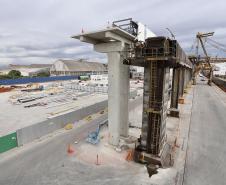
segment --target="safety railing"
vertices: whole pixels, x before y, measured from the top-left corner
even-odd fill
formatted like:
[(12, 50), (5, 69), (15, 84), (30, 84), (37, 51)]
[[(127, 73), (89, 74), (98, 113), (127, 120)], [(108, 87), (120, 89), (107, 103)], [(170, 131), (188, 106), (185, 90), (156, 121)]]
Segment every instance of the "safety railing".
[(153, 58), (164, 57), (176, 57), (176, 49), (174, 47), (164, 48), (165, 47), (158, 48), (160, 47), (156, 48), (149, 48), (143, 47), (145, 48), (135, 48), (135, 56), (138, 57), (149, 57)]

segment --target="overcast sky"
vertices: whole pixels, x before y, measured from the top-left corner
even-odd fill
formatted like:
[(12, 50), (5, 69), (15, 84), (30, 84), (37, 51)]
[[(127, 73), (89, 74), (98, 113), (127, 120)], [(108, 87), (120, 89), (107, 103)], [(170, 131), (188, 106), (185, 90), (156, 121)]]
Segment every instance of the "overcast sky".
[[(176, 38), (185, 50), (189, 51), (194, 41), (196, 32), (215, 31), (214, 39), (222, 43), (226, 44), (226, 0), (141, 0), (137, 1), (129, 0), (84, 0), (80, 1), (74, 0), (0, 0), (0, 65), (5, 65), (11, 63), (51, 63), (55, 60), (61, 58), (84, 58), (95, 61), (106, 61), (104, 54), (99, 54), (92, 51), (92, 46), (80, 42), (70, 38), (70, 36), (80, 33), (82, 29), (85, 31), (90, 31), (107, 27), (107, 21), (111, 22), (119, 19), (132, 17), (135, 20), (147, 25), (150, 29), (158, 35), (165, 35), (169, 36), (165, 28), (170, 28), (176, 36)], [(223, 54), (215, 50), (214, 54), (219, 56)]]

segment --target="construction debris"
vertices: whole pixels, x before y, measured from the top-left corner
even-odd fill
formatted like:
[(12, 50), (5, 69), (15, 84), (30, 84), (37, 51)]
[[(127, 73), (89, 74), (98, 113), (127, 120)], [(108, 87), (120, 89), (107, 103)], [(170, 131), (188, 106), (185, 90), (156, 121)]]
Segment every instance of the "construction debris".
[(20, 98), (16, 100), (20, 103), (25, 103), (33, 101), (44, 98), (46, 96), (40, 96), (36, 97), (30, 97)]
[(66, 129), (64, 130), (69, 130), (73, 128), (73, 124), (72, 123), (68, 123), (64, 128)]
[(20, 91), (25, 92), (32, 92), (41, 91), (45, 88), (41, 85), (35, 88), (29, 88), (23, 89)]
[(178, 101), (179, 104), (184, 104), (184, 98), (182, 97), (180, 97)]
[(133, 160), (134, 151), (133, 150), (129, 150), (127, 154), (126, 159), (128, 162)]
[(46, 103), (41, 102), (37, 103), (29, 105), (24, 106), (24, 108), (29, 108), (39, 106), (46, 106), (48, 104)]
[(12, 90), (14, 88), (10, 87), (0, 87), (0, 93), (8, 92)]

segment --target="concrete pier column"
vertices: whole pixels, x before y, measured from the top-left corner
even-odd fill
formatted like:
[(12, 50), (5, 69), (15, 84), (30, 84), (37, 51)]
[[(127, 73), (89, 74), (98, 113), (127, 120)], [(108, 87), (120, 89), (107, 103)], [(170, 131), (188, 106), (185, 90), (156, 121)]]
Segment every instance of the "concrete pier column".
[(188, 78), (188, 73), (186, 72), (188, 72), (186, 68), (184, 71), (184, 88), (188, 87), (187, 86)]
[(128, 109), (129, 87), (129, 66), (123, 64), (123, 60), (125, 57), (125, 52), (122, 52), (126, 49), (126, 44), (122, 42), (114, 42), (110, 43), (106, 43), (98, 44), (94, 45), (94, 50), (103, 53), (107, 53), (108, 59), (108, 114), (109, 136), (109, 143), (116, 146), (120, 143), (119, 142), (120, 136), (128, 137), (128, 130), (129, 126), (128, 121)]
[(123, 65), (123, 61), (126, 57), (127, 49), (135, 40), (135, 36), (134, 36), (118, 27), (109, 28), (97, 31), (79, 34), (71, 37), (78, 39), (83, 42), (89, 43), (94, 45), (94, 50), (101, 53), (106, 53), (108, 57), (108, 87), (108, 113), (109, 139), (109, 143), (116, 146), (119, 144), (120, 136), (128, 137), (128, 107), (129, 85), (129, 66)]
[(157, 156), (164, 145), (165, 139), (166, 124), (167, 108), (168, 93), (169, 83), (169, 67), (165, 67), (163, 63), (158, 63), (157, 61), (149, 62), (148, 66), (145, 66), (144, 71), (144, 75), (143, 110), (142, 130), (141, 141), (141, 149), (146, 151), (146, 152)]
[(184, 95), (185, 83), (185, 68), (180, 69), (182, 70), (182, 97)]
[(188, 71), (186, 67), (185, 70), (185, 81), (184, 88), (187, 88), (188, 80)]
[(171, 103), (170, 107), (176, 109), (178, 109), (178, 105), (179, 91), (180, 75), (180, 69), (178, 68), (174, 68), (173, 71), (172, 89), (171, 99)]
[(125, 65), (123, 65), (122, 61), (122, 57), (119, 52), (111, 52), (107, 54), (108, 56), (108, 79), (109, 83), (108, 92), (108, 114), (109, 132), (110, 136), (109, 139), (109, 143), (113, 145), (118, 145), (120, 135), (124, 137), (128, 137), (128, 106), (129, 84), (129, 66)]
[(184, 89), (184, 69), (183, 68), (179, 68), (180, 72), (180, 78), (179, 82), (180, 80), (179, 85), (179, 97), (182, 97), (184, 92), (183, 93)]
[(196, 77), (197, 65), (194, 65), (192, 69), (192, 84), (195, 85), (196, 85)]

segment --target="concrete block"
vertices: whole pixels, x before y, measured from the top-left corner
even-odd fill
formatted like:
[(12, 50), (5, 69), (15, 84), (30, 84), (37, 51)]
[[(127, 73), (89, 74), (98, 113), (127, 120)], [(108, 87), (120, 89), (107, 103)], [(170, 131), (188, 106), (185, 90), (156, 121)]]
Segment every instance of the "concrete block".
[(106, 108), (107, 106), (107, 100), (104, 100), (104, 101), (85, 107), (75, 111), (46, 120), (24, 128), (17, 130), (17, 134), (18, 146), (22, 146), (22, 145), (33, 141), (43, 136), (53, 132), (64, 127), (65, 127), (65, 125), (69, 123), (73, 123), (76, 121), (80, 120), (89, 115), (100, 111)]

